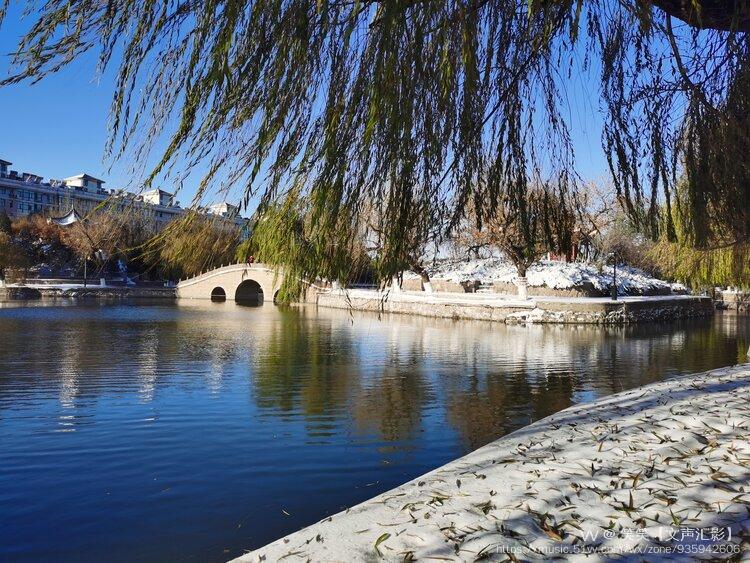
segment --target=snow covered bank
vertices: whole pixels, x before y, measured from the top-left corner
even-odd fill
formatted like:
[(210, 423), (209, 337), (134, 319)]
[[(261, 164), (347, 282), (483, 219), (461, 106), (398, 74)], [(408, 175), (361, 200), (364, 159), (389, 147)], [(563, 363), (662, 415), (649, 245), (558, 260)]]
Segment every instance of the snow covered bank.
[[(600, 271), (594, 264), (576, 263), (569, 263), (547, 260), (543, 260), (533, 264), (529, 269), (526, 276), (530, 287), (544, 286), (559, 290), (583, 287), (588, 285), (603, 293), (608, 292), (612, 284), (613, 272), (612, 266), (603, 267)], [(506, 260), (494, 258), (466, 261), (441, 261), (428, 270), (432, 278), (459, 284), (466, 282), (478, 281), (483, 284), (491, 285), (496, 282), (511, 284), (517, 278), (517, 271), (514, 265)], [(622, 295), (644, 295), (652, 293), (684, 293), (687, 289), (680, 284), (673, 284), (653, 277), (638, 268), (626, 266), (617, 266), (617, 279), (618, 293)], [(407, 272), (404, 277), (412, 280), (419, 277), (412, 272)]]
[(457, 561), (558, 558), (569, 560), (596, 560), (613, 555), (625, 561), (736, 557), (750, 539), (750, 365), (746, 364), (657, 383), (563, 410), (408, 483), (239, 558), (243, 562), (278, 561), (448, 560)]

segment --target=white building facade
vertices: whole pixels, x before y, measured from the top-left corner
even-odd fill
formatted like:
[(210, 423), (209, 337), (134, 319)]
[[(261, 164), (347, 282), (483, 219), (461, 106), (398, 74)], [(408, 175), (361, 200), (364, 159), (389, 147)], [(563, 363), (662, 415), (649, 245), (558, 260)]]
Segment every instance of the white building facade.
[[(181, 207), (172, 193), (157, 189), (137, 194), (120, 190), (108, 190), (103, 187), (104, 181), (87, 174), (81, 174), (60, 180), (45, 180), (40, 176), (29, 173), (21, 173), (10, 169), (12, 162), (0, 159), (0, 213), (6, 213), (11, 219), (33, 214), (52, 215), (62, 215), (74, 208), (79, 215), (84, 216), (98, 207), (111, 206), (121, 209), (129, 208), (142, 210), (152, 217), (158, 231), (174, 219), (184, 214), (187, 210)], [(199, 210), (207, 215), (228, 220), (239, 226), (244, 226), (247, 221), (239, 215), (239, 208), (223, 202)], [(226, 213), (231, 209), (234, 213)]]

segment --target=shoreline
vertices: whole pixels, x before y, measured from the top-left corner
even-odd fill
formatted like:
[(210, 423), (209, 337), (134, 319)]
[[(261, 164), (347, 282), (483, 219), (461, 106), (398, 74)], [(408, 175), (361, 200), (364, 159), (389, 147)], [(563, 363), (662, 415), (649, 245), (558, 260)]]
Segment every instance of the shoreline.
[[(555, 555), (569, 560), (614, 553), (626, 560), (640, 560), (649, 555), (680, 557), (694, 552), (715, 558), (735, 556), (750, 538), (750, 363), (662, 381), (571, 407), (516, 431), (405, 484), (237, 558), (234, 562), (322, 560), (326, 561), (438, 559), (456, 561), (518, 557), (524, 559)], [(697, 531), (711, 530), (711, 538), (696, 538)], [(683, 551), (692, 547), (711, 551)]]
[[(404, 290), (400, 288), (381, 289), (338, 288), (311, 284), (298, 301), (325, 307), (378, 312), (385, 312), (454, 319), (486, 320), (514, 324), (536, 323), (612, 325), (659, 321), (670, 321), (681, 318), (711, 316), (715, 310), (711, 297), (678, 294), (653, 296), (641, 295), (620, 297), (616, 301), (607, 297), (545, 296), (537, 295), (524, 299), (502, 293), (477, 292), (473, 293), (442, 291), (432, 292)], [(232, 264), (209, 271), (179, 282), (176, 288), (178, 299), (210, 299), (214, 297), (231, 298), (241, 291), (262, 294), (265, 301), (275, 301), (281, 286), (280, 272), (267, 264), (254, 263), (250, 264)]]
[(579, 324), (610, 325), (665, 321), (714, 315), (714, 306), (711, 298), (704, 296), (681, 295), (661, 296), (623, 296), (614, 301), (606, 297), (551, 297), (533, 296), (526, 300), (501, 295), (472, 293), (460, 294), (405, 291), (386, 291), (355, 289), (314, 291), (306, 300), (323, 307), (406, 314), (453, 319), (484, 320), (514, 324), (538, 323), (553, 324)]
[[(662, 296), (622, 296), (616, 301), (603, 297), (545, 297), (535, 296), (525, 300), (510, 296), (483, 294), (430, 293), (406, 291), (383, 291), (364, 289), (325, 289), (315, 288), (293, 305), (314, 305), (320, 307), (356, 311), (413, 315), (424, 317), (458, 320), (478, 320), (516, 324), (536, 323), (561, 324), (617, 325), (654, 321), (670, 321), (679, 319), (711, 316), (715, 311), (710, 297), (684, 295)], [(192, 301), (197, 298), (179, 296), (179, 287), (143, 286), (111, 286), (72, 284), (15, 284), (0, 286), (0, 298), (13, 301), (48, 300), (78, 298), (159, 298)]]
[(81, 284), (56, 285), (46, 286), (42, 284), (29, 284), (0, 287), (0, 299), (18, 302), (84, 298), (89, 299), (163, 299), (176, 300), (176, 288), (160, 287), (113, 286), (89, 285), (85, 287)]

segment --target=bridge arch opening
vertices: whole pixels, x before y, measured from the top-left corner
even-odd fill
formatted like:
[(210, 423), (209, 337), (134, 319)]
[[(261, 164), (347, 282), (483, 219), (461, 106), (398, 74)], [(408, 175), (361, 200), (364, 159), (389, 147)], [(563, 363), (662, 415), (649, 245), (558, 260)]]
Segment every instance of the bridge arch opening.
[(211, 293), (211, 301), (216, 302), (222, 302), (226, 301), (226, 291), (221, 287), (215, 287)]
[(263, 290), (259, 283), (254, 280), (249, 279), (242, 282), (237, 288), (235, 295), (235, 302), (246, 305), (262, 305), (264, 300)]

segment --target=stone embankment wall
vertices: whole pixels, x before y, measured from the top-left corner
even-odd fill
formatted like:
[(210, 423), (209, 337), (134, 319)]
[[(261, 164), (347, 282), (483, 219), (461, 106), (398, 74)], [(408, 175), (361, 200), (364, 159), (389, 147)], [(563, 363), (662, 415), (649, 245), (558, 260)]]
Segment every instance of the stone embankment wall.
[(750, 313), (750, 291), (727, 291), (720, 292), (720, 299), (722, 303), (727, 309), (736, 311), (740, 313)]
[[(547, 286), (527, 286), (527, 294), (531, 296), (566, 297), (608, 297), (611, 293), (607, 290), (597, 289), (591, 282), (583, 282), (577, 286), (567, 289), (563, 289), (551, 288)], [(667, 287), (652, 287), (647, 289), (642, 293), (630, 293), (627, 295), (655, 296), (686, 295), (687, 291), (674, 291)], [(496, 293), (512, 295), (517, 294), (517, 288), (515, 284), (506, 282), (495, 282), (493, 288)]]
[[(558, 289), (545, 286), (527, 286), (527, 295), (532, 296), (577, 297), (603, 297), (609, 295), (598, 289), (590, 282), (584, 282), (575, 287), (567, 289)], [(515, 284), (508, 282), (500, 282), (496, 281), (493, 285), (493, 292), (508, 295), (516, 295), (519, 291)]]
[[(527, 286), (527, 292), (528, 296), (552, 297), (609, 297), (609, 291), (598, 289), (590, 282), (586, 281), (570, 288), (553, 288), (545, 285), (541, 286)], [(476, 292), (481, 286), (480, 280), (467, 281), (459, 283), (438, 278), (433, 278), (430, 284), (435, 292), (456, 293), (469, 293)], [(517, 295), (518, 289), (514, 283), (495, 281), (492, 286), (492, 291), (497, 294), (513, 296)], [(402, 286), (403, 291), (423, 291), (423, 285), (421, 279), (411, 278), (403, 279)], [(642, 295), (649, 296), (665, 296), (684, 293), (675, 292), (666, 287), (660, 288), (653, 287), (645, 291)]]
[(404, 294), (371, 292), (372, 296), (367, 296), (361, 291), (346, 292), (339, 291), (318, 294), (316, 302), (319, 306), (367, 311), (418, 315), (442, 318), (497, 321), (509, 324), (531, 323), (582, 324), (625, 324), (711, 316), (714, 310), (711, 299), (707, 297), (678, 296), (646, 298), (626, 301), (622, 300), (616, 302), (600, 300), (584, 301), (554, 301), (532, 300), (526, 302), (509, 300), (506, 305), (497, 301), (469, 302), (459, 299), (455, 301), (418, 296), (413, 293)]
[(107, 299), (130, 298), (157, 298), (172, 299), (176, 298), (175, 288), (151, 287), (101, 287), (93, 286), (86, 288), (51, 288), (9, 287), (0, 289), (0, 299), (23, 300), (66, 298), (96, 298)]
[(505, 323), (520, 322), (578, 324), (628, 324), (640, 322), (656, 322), (698, 317), (707, 317), (713, 314), (714, 308), (710, 297), (698, 297), (666, 298), (661, 299), (657, 297), (646, 300), (610, 302), (590, 302), (540, 301), (532, 312), (509, 315)]
[(533, 306), (509, 306), (500, 308), (479, 303), (473, 304), (442, 302), (425, 302), (400, 300), (396, 294), (391, 294), (386, 298), (375, 295), (371, 297), (360, 297), (351, 294), (347, 295), (343, 292), (317, 293), (316, 302), (319, 306), (366, 311), (419, 315), (439, 318), (484, 320), (505, 322), (509, 314), (528, 312), (532, 310)]
[[(481, 285), (479, 281), (468, 281), (460, 283), (441, 279), (434, 279), (430, 281), (433, 291), (449, 293), (471, 293), (476, 291)], [(421, 279), (407, 278), (402, 281), (401, 287), (403, 291), (424, 291), (424, 286)]]

